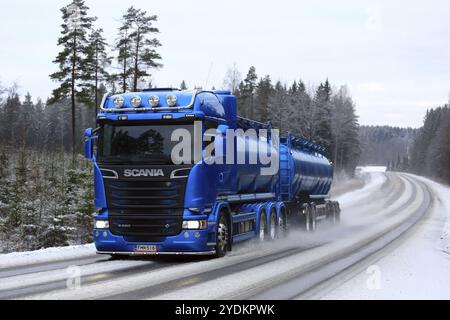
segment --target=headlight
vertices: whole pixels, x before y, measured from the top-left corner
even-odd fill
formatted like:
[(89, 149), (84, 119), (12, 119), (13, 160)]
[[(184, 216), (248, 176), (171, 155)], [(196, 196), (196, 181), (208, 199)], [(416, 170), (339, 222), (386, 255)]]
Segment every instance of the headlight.
[(109, 221), (105, 220), (96, 220), (95, 223), (95, 229), (108, 229), (109, 227)]
[(135, 108), (137, 108), (141, 106), (142, 100), (139, 96), (136, 96), (131, 99), (131, 105)]
[(175, 95), (169, 95), (166, 97), (166, 101), (169, 106), (172, 107), (176, 106), (177, 102), (177, 96)]
[(149, 104), (153, 107), (157, 107), (159, 104), (160, 100), (158, 96), (150, 96), (149, 99)]
[(116, 97), (113, 101), (114, 105), (118, 108), (122, 108), (124, 105), (124, 98), (121, 96)]
[(188, 221), (183, 221), (183, 229), (188, 230), (197, 230), (206, 229), (207, 227), (207, 221), (205, 220), (186, 220)]

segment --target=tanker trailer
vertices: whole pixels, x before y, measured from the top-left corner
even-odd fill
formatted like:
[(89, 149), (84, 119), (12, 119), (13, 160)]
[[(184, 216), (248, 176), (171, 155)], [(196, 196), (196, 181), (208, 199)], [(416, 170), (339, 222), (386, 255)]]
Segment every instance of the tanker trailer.
[[(320, 146), (289, 135), (280, 139), (271, 133), (271, 125), (237, 117), (236, 97), (226, 91), (183, 91), (172, 89), (151, 89), (136, 93), (106, 94), (101, 104), (96, 129), (87, 129), (85, 135), (85, 154), (87, 159), (93, 162), (95, 190), (94, 239), (98, 253), (116, 257), (139, 255), (207, 255), (224, 256), (236, 243), (255, 238), (261, 241), (274, 240), (298, 221), (309, 231), (314, 231), (319, 220), (328, 219), (335, 224), (339, 219), (338, 204), (327, 200), (333, 173), (332, 165), (323, 155), (324, 149)], [(271, 157), (269, 163), (247, 161), (259, 157), (259, 147), (263, 147)], [(206, 161), (219, 159), (222, 154), (227, 156), (223, 161)], [(214, 153), (207, 152), (212, 144)], [(261, 129), (269, 133), (260, 135)], [(230, 131), (234, 136), (229, 139)], [(248, 134), (249, 130), (257, 134)]]

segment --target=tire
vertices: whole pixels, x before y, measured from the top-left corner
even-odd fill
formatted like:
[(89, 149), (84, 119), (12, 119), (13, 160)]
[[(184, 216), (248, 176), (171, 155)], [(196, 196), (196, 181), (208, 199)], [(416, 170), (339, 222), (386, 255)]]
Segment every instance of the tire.
[(326, 205), (326, 221), (331, 225), (335, 225), (336, 223), (336, 207), (334, 202), (327, 202)]
[(281, 209), (280, 216), (278, 223), (278, 235), (280, 238), (285, 236), (287, 231), (287, 216), (286, 211), (285, 209)]
[(315, 205), (316, 204), (311, 204), (310, 207), (311, 208), (310, 211), (310, 232), (315, 232), (317, 229), (317, 209)]
[(340, 207), (339, 202), (334, 202), (335, 216), (337, 217), (335, 218), (336, 224), (339, 224), (341, 219), (341, 211)]
[(309, 204), (305, 206), (304, 211), (304, 217), (303, 222), (304, 228), (306, 232), (310, 232), (311, 222), (311, 208)]
[(226, 254), (230, 245), (230, 233), (229, 222), (227, 216), (223, 211), (220, 215), (219, 220), (217, 227), (216, 234), (216, 253), (215, 255), (217, 258), (224, 257)]
[(267, 220), (265, 211), (262, 211), (261, 215), (260, 213), (259, 224), (259, 241), (262, 242), (267, 240)]
[(278, 238), (279, 234), (279, 227), (277, 219), (277, 216), (275, 211), (272, 211), (271, 215), (270, 216), (269, 235), (269, 239), (272, 241), (276, 240)]

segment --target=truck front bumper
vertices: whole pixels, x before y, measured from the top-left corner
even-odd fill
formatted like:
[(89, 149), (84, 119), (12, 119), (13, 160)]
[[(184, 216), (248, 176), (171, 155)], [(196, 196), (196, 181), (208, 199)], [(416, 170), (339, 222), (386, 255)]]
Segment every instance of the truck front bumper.
[[(211, 241), (212, 236), (211, 231), (209, 228), (205, 230), (183, 230), (179, 235), (167, 237), (163, 242), (129, 242), (125, 240), (123, 236), (113, 235), (108, 228), (103, 230), (97, 229), (94, 230), (94, 239), (98, 254), (121, 255), (134, 256), (157, 255), (215, 255), (215, 242)], [(149, 245), (157, 247), (155, 252), (139, 252), (135, 250), (137, 245)]]

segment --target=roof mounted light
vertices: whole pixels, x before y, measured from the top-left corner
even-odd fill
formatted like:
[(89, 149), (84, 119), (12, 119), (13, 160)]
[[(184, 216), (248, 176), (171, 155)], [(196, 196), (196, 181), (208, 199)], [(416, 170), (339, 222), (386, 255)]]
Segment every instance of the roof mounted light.
[(135, 97), (132, 97), (131, 101), (131, 105), (135, 108), (136, 108), (140, 107), (142, 103), (142, 99), (138, 96), (133, 96)]
[(122, 108), (124, 105), (124, 100), (123, 96), (118, 96), (114, 98), (113, 103), (117, 108)]
[(157, 107), (159, 105), (160, 101), (159, 97), (154, 95), (153, 95), (149, 97), (149, 104), (153, 107)]
[(175, 107), (177, 103), (177, 96), (172, 94), (171, 94), (166, 97), (166, 101), (170, 108), (171, 107)]

